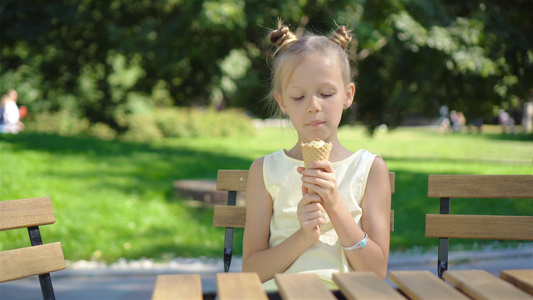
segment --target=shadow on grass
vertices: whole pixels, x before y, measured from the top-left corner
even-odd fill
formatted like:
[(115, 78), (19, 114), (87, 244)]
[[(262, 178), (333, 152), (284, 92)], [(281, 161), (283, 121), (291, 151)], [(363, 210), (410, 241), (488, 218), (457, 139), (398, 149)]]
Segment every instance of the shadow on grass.
[[(182, 146), (125, 142), (119, 141), (106, 141), (92, 138), (80, 137), (70, 137), (33, 133), (25, 133), (16, 135), (6, 135), (3, 141), (12, 145), (14, 150), (29, 150), (50, 153), (59, 156), (80, 156), (86, 159), (97, 163), (105, 167), (95, 169), (84, 172), (72, 172), (64, 171), (54, 176), (70, 178), (77, 177), (81, 179), (107, 176), (111, 178), (117, 177), (129, 178), (123, 186), (117, 186), (117, 181), (99, 181), (95, 188), (110, 187), (119, 188), (127, 192), (144, 193), (154, 189), (165, 192), (166, 199), (173, 202), (172, 185), (174, 180), (196, 178), (215, 179), (218, 169), (248, 169), (251, 164), (250, 160), (211, 151), (200, 151), (187, 148), (186, 143)], [(131, 185), (131, 180), (136, 183)]]
[[(70, 137), (33, 133), (25, 133), (16, 135), (2, 135), (2, 143), (13, 152), (29, 151), (50, 154), (52, 164), (65, 156), (75, 163), (80, 161), (80, 166), (65, 167), (56, 169), (54, 167), (46, 168), (46, 176), (52, 176), (60, 182), (68, 182), (73, 179), (77, 182), (85, 182), (80, 187), (88, 190), (80, 192), (85, 194), (101, 190), (108, 192), (118, 191), (118, 195), (123, 195), (147, 203), (153, 199), (155, 194), (162, 194), (170, 209), (186, 213), (176, 215), (176, 219), (169, 220), (172, 224), (152, 224), (140, 234), (127, 229), (127, 225), (121, 224), (124, 228), (111, 228), (105, 219), (121, 212), (125, 212), (124, 222), (132, 222), (144, 212), (134, 212), (121, 210), (122, 204), (98, 206), (86, 213), (91, 222), (103, 222), (95, 227), (107, 236), (102, 239), (115, 239), (113, 243), (121, 244), (113, 248), (120, 247), (129, 240), (133, 241), (149, 237), (150, 243), (144, 243), (138, 248), (132, 246), (130, 251), (123, 251), (122, 257), (133, 259), (144, 257), (163, 259), (167, 256), (183, 256), (187, 257), (204, 256), (218, 257), (223, 245), (223, 229), (212, 228), (212, 208), (201, 208), (189, 207), (173, 194), (173, 182), (180, 179), (201, 178), (216, 179), (217, 169), (248, 169), (251, 160), (219, 152), (215, 149), (211, 151), (200, 151), (189, 148), (184, 140), (182, 145), (167, 145), (163, 143), (146, 144), (117, 141), (106, 141), (85, 137)], [(73, 235), (78, 230), (83, 230), (82, 223), (73, 221), (69, 210), (65, 210), (63, 215), (57, 218), (70, 224), (69, 230)], [(55, 188), (56, 201), (61, 202), (60, 198), (67, 198), (59, 188)], [(80, 243), (84, 240), (78, 238), (74, 241), (65, 241), (65, 246), (70, 242)], [(87, 206), (81, 204), (69, 207), (76, 209)], [(203, 239), (212, 239), (214, 235), (218, 239), (206, 242)], [(204, 232), (208, 233), (208, 237), (199, 236)], [(104, 201), (115, 201), (112, 197)], [(122, 232), (127, 232), (128, 236), (124, 237)], [(84, 199), (92, 198), (84, 195)], [(57, 211), (61, 210), (57, 204)]]

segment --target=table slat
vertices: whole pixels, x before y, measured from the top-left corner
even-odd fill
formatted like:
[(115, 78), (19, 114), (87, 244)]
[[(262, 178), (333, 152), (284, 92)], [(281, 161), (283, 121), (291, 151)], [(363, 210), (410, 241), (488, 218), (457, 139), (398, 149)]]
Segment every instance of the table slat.
[(203, 299), (203, 295), (200, 275), (193, 274), (189, 275), (180, 274), (178, 275), (158, 275), (156, 281), (154, 291), (152, 295), (152, 300), (167, 299), (196, 299), (200, 300)]
[(524, 269), (522, 270), (505, 270), (500, 273), (500, 277), (505, 280), (515, 285), (519, 288), (533, 295), (533, 269)]
[(217, 295), (219, 300), (230, 299), (268, 299), (268, 297), (262, 286), (259, 276), (255, 273), (219, 273), (216, 275), (217, 283)]
[(380, 278), (374, 272), (351, 272), (349, 273), (341, 273), (333, 274), (333, 280), (339, 287), (344, 296), (349, 300), (364, 299), (407, 299)]
[(515, 287), (511, 284), (498, 278), (484, 270), (455, 270), (444, 272), (443, 278), (468, 295), (475, 299), (531, 299), (530, 295)]
[(393, 283), (397, 285), (400, 290), (411, 299), (470, 299), (457, 290), (450, 286), (428, 271), (391, 271), (389, 274), (389, 278)]
[(330, 290), (326, 286), (318, 276), (316, 273), (301, 273), (297, 274), (275, 274), (275, 281), (278, 287), (281, 296), (283, 300), (298, 299), (318, 299), (329, 300), (327, 299), (335, 300), (336, 298)]

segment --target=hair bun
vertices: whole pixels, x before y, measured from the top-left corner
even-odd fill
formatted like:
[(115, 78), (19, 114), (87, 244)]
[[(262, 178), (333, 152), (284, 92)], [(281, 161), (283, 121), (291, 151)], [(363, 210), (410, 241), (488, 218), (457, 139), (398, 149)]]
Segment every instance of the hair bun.
[(296, 35), (289, 30), (288, 26), (284, 25), (280, 22), (278, 25), (278, 29), (271, 32), (270, 37), (270, 42), (272, 43), (280, 50), (285, 47), (294, 42), (298, 39)]
[(331, 35), (329, 39), (342, 47), (342, 49), (346, 50), (352, 38), (352, 34), (351, 36), (350, 31), (344, 26), (339, 26)]

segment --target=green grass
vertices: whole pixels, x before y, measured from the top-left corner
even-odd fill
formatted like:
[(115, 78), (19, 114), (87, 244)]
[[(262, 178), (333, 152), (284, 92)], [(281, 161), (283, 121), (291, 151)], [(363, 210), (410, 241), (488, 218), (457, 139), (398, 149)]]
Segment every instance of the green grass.
[[(292, 129), (271, 128), (259, 131), (255, 137), (171, 139), (156, 143), (144, 144), (30, 133), (15, 135), (0, 135), (0, 200), (50, 196), (52, 200), (57, 224), (41, 227), (45, 242), (61, 241), (67, 260), (92, 259), (114, 262), (121, 257), (132, 259), (146, 257), (164, 260), (180, 256), (196, 257), (200, 256), (219, 257), (223, 247), (223, 230), (212, 226), (212, 208), (189, 207), (184, 200), (174, 196), (172, 185), (175, 180), (194, 178), (215, 178), (218, 169), (247, 169), (253, 159), (280, 149), (292, 147), (295, 142), (295, 133)], [(382, 155), (391, 170), (396, 172), (396, 190), (392, 205), (395, 212), (395, 231), (391, 236), (391, 250), (396, 251), (434, 247), (438, 241), (424, 237), (424, 214), (438, 212), (438, 199), (427, 199), (427, 174), (533, 174), (533, 140), (531, 135), (506, 136), (489, 127), (493, 132), (482, 134), (457, 134), (441, 135), (426, 128), (402, 128), (386, 133), (378, 133), (372, 138), (367, 137), (363, 128), (343, 127), (340, 132), (340, 137), (346, 147), (354, 150), (364, 148)], [(452, 201), (452, 212), (487, 214), (514, 214), (533, 215), (533, 204), (531, 200)], [(26, 231), (0, 233), (0, 250), (29, 245)], [(242, 231), (237, 232), (236, 244), (242, 237)], [(471, 248), (476, 245), (471, 242), (461, 244)]]

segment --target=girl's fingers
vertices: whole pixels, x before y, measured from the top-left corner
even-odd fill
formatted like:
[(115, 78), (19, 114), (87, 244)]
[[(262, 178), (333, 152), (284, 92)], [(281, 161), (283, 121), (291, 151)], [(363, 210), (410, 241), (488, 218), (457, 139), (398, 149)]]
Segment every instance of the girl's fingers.
[(333, 173), (334, 171), (332, 164), (328, 161), (317, 161), (310, 164), (310, 169), (315, 169), (322, 170), (327, 173)]
[(307, 189), (308, 189), (307, 185), (304, 184), (302, 187), (302, 191), (306, 190), (306, 193), (304, 193), (302, 198), (298, 204), (298, 206), (304, 206), (313, 203), (319, 203), (321, 204), (323, 202), (319, 195), (317, 194), (312, 193), (308, 193)]

